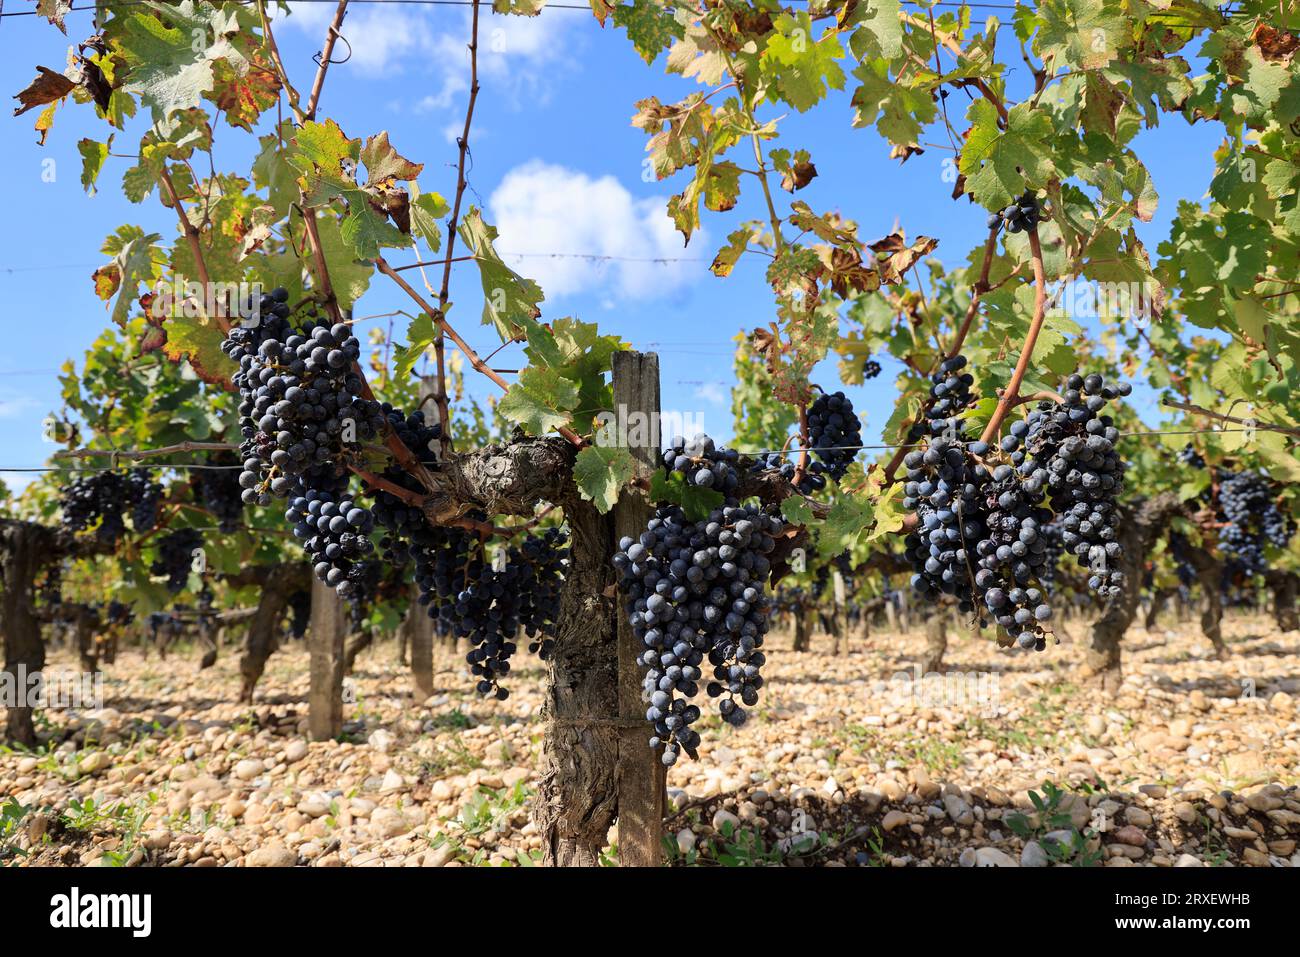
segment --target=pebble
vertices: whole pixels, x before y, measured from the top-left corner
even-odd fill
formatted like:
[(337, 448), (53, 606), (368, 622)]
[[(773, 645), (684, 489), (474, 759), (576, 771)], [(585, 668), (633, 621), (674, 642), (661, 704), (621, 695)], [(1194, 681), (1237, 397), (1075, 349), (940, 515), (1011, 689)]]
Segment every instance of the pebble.
[(1020, 867), (1048, 867), (1049, 859), (1047, 853), (1037, 841), (1030, 840), (1026, 843), (1022, 850), (1020, 860)]
[(264, 762), (259, 759), (245, 759), (238, 762), (233, 769), (234, 776), (242, 781), (250, 781), (254, 779), (264, 772), (265, 768)]
[(1016, 861), (1004, 852), (996, 848), (990, 847), (983, 847), (976, 850), (974, 867), (1015, 867), (1019, 866)]
[(292, 867), (298, 863), (298, 855), (282, 845), (268, 845), (256, 849), (244, 858), (245, 867)]

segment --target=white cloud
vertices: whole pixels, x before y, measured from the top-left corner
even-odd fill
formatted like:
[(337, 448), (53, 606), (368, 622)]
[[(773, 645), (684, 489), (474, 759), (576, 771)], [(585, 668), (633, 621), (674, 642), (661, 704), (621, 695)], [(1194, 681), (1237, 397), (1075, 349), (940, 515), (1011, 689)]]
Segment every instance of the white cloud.
[[(655, 298), (673, 291), (703, 274), (705, 263), (692, 260), (660, 262), (654, 260), (678, 260), (684, 256), (681, 240), (666, 213), (664, 198), (637, 199), (612, 176), (594, 178), (572, 169), (532, 160), (508, 173), (488, 200), (493, 223), (499, 231), (498, 247), (514, 269), (538, 281), (549, 298), (596, 289), (625, 298)], [(605, 256), (617, 258), (598, 262), (581, 256)], [(707, 246), (707, 237), (701, 233), (696, 236), (700, 246)], [(553, 257), (554, 253), (581, 254)]]
[(695, 397), (707, 402), (718, 404), (726, 402), (729, 397), (716, 382), (705, 382), (697, 386), (694, 392)]
[(25, 396), (14, 397), (0, 396), (0, 419), (16, 418), (27, 414), (29, 410), (37, 406), (37, 402), (33, 398)]
[[(351, 58), (346, 65), (367, 76), (389, 76), (406, 72), (433, 74), (435, 92), (420, 96), (409, 108), (418, 115), (450, 108), (468, 91), (470, 12), (406, 7), (395, 4), (382, 4), (351, 10), (340, 31), (346, 42), (337, 44), (334, 59), (342, 59), (351, 47)], [(549, 94), (548, 76), (576, 59), (578, 41), (569, 25), (579, 18), (554, 11), (530, 18), (484, 12), (480, 17), (478, 60), (481, 84), (495, 94), (506, 94), (515, 106), (545, 102)], [(334, 14), (330, 4), (289, 2), (291, 12), (283, 26), (297, 30), (319, 44)]]

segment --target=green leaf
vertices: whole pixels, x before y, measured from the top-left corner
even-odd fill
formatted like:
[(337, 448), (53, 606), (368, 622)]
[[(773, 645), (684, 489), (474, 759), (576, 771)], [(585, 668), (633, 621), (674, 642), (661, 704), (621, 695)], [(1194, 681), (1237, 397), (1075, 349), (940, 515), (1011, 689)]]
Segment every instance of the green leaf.
[(410, 206), (411, 228), (414, 234), (425, 241), (432, 253), (437, 253), (441, 246), (441, 229), (438, 221), (449, 213), (449, 208), (441, 195), (435, 192), (425, 193), (418, 192), (418, 187), (412, 182), (413, 199)]
[(512, 384), (498, 405), (498, 410), (507, 420), (519, 424), (532, 435), (543, 435), (569, 423), (572, 411), (578, 407), (579, 392), (578, 385), (555, 370), (529, 366), (522, 370), (516, 383)]
[(81, 139), (77, 145), (78, 151), (82, 157), (82, 164), (81, 183), (88, 194), (94, 195), (98, 176), (109, 154), (114, 136), (110, 135), (107, 142), (103, 143), (87, 138)]
[(872, 500), (867, 495), (843, 495), (833, 503), (819, 537), (819, 551), (826, 555), (834, 555), (853, 547), (861, 533), (870, 526), (876, 514)]
[(621, 489), (631, 480), (636, 468), (636, 463), (627, 448), (590, 445), (580, 450), (576, 455), (574, 467), (574, 481), (584, 499), (592, 502), (601, 514), (608, 513), (617, 501)]
[(967, 176), (966, 189), (977, 202), (989, 209), (997, 209), (1028, 188), (1041, 188), (1054, 171), (1049, 145), (1052, 130), (1049, 118), (1028, 103), (1016, 104), (1009, 112), (1006, 131), (999, 129), (997, 109), (983, 98), (973, 101), (968, 113), (972, 126), (959, 160), (959, 170)]
[(527, 320), (538, 318), (542, 313), (538, 305), (544, 298), (543, 292), (536, 282), (521, 276), (507, 266), (492, 245), (498, 234), (496, 229), (484, 221), (478, 209), (472, 206), (462, 219), (457, 231), (474, 257), (479, 268), (484, 296), (483, 323), (494, 326), (503, 342), (515, 337)]
[(612, 14), (613, 24), (625, 30), (634, 47), (647, 64), (651, 63), (676, 40), (684, 35), (683, 27), (676, 18), (673, 5), (659, 0), (633, 0), (633, 2), (615, 6)]
[(215, 61), (225, 60), (230, 68), (240, 76), (248, 71), (248, 60), (230, 40), (241, 33), (240, 8), (221, 8), (205, 3), (183, 0), (177, 4), (158, 5), (158, 13), (136, 12), (126, 15), (117, 41), (118, 51), (131, 69), (122, 89), (139, 96), (142, 102), (150, 106), (155, 120), (164, 119), (174, 111), (201, 106), (202, 94), (213, 91)]
[(790, 523), (800, 525), (810, 525), (815, 519), (811, 505), (804, 497), (797, 495), (792, 495), (781, 501), (781, 513)]
[(760, 60), (760, 68), (771, 81), (768, 90), (768, 99), (785, 102), (800, 112), (805, 112), (827, 95), (829, 91), (843, 89), (845, 76), (837, 61), (844, 54), (836, 31), (828, 30), (818, 39), (814, 39), (811, 18), (806, 10), (795, 15), (781, 14), (774, 19), (773, 25), (776, 32), (770, 35)]
[(675, 504), (681, 507), (690, 521), (703, 521), (715, 509), (721, 507), (725, 500), (721, 492), (687, 484), (681, 473), (666, 473), (662, 470), (656, 470), (651, 477), (650, 499), (657, 504)]
[(323, 255), (336, 298), (341, 308), (350, 309), (368, 288), (374, 269), (372, 263), (359, 260), (352, 245), (345, 240), (342, 229), (336, 217), (328, 212), (321, 214), (313, 213), (317, 220), (317, 230), (320, 238)]

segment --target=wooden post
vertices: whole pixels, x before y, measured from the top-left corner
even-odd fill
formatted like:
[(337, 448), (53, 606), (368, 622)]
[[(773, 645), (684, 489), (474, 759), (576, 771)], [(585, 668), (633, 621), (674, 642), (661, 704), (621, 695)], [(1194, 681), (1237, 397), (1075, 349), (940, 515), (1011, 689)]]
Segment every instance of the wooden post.
[[(409, 617), (410, 662), (415, 703), (421, 703), (433, 694), (433, 620), (427, 615), (428, 607), (418, 603), (419, 587), (412, 584), (412, 607)], [(435, 404), (437, 393), (437, 376), (425, 376), (420, 379), (419, 394), (421, 410), (433, 405), (433, 419), (437, 419), (437, 408)]]
[[(618, 680), (618, 715), (624, 725), (619, 733), (617, 821), (620, 865), (627, 866), (656, 866), (662, 863), (662, 824), (666, 811), (666, 771), (659, 754), (648, 746), (649, 726), (644, 720), (646, 705), (642, 695), (642, 669), (637, 660), (644, 649), (622, 613), (617, 618)], [(613, 385), (614, 407), (619, 423), (627, 423), (628, 441), (638, 477), (648, 477), (658, 465), (659, 448), (660, 392), (658, 355), (628, 351), (613, 354)], [(643, 532), (652, 510), (637, 494), (624, 493), (613, 511), (614, 542), (626, 535), (636, 539)], [(648, 427), (638, 430), (630, 417), (637, 414)], [(631, 444), (639, 438), (643, 444)]]
[(342, 730), (342, 688), (344, 671), (345, 612), (342, 601), (331, 587), (313, 577), (311, 620), (308, 635), (310, 670), (309, 715), (309, 731), (312, 741), (322, 741), (338, 737)]

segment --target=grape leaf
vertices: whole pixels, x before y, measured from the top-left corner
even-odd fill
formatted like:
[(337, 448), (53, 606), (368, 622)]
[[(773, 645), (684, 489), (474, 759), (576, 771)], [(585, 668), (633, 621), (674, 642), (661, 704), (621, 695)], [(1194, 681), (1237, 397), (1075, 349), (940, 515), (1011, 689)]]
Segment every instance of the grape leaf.
[(805, 112), (827, 95), (829, 91), (843, 89), (845, 76), (837, 61), (844, 54), (835, 31), (827, 31), (820, 39), (814, 39), (811, 19), (807, 11), (800, 11), (797, 15), (781, 14), (772, 21), (776, 32), (770, 35), (760, 60), (760, 67), (770, 82), (767, 90), (769, 99), (786, 102), (800, 112)]
[(498, 410), (507, 420), (520, 425), (530, 434), (543, 435), (570, 422), (570, 413), (578, 407), (579, 392), (578, 385), (555, 370), (528, 366), (521, 371), (517, 381), (511, 385), (498, 405)]
[(205, 382), (230, 387), (230, 380), (239, 367), (220, 349), (224, 335), (214, 322), (205, 319), (180, 316), (172, 316), (163, 324), (168, 337), (163, 351), (173, 361), (187, 360), (198, 376)]
[(498, 234), (496, 229), (484, 221), (478, 209), (472, 206), (462, 219), (457, 231), (474, 257), (479, 269), (484, 295), (483, 324), (494, 326), (503, 342), (515, 337), (526, 320), (540, 317), (541, 311), (538, 305), (544, 298), (543, 292), (536, 282), (521, 276), (508, 267), (492, 245)]
[(82, 155), (82, 164), (81, 183), (88, 194), (94, 195), (99, 174), (109, 154), (113, 140), (111, 133), (106, 143), (102, 143), (86, 137), (77, 143), (78, 152)]
[(687, 484), (681, 472), (666, 473), (662, 470), (656, 470), (651, 477), (650, 499), (655, 503), (674, 504), (680, 506), (688, 519), (692, 521), (704, 521), (713, 510), (722, 506), (725, 500), (723, 494), (715, 490)]
[(122, 89), (139, 96), (142, 102), (151, 107), (155, 120), (166, 118), (174, 111), (199, 106), (204, 94), (214, 90), (214, 63), (223, 59), (235, 74), (244, 75), (250, 67), (247, 58), (230, 40), (241, 33), (241, 9), (237, 7), (219, 7), (182, 0), (177, 4), (159, 5), (159, 12), (134, 12), (125, 16), (122, 32), (115, 37), (116, 50), (131, 68)]
[(598, 511), (603, 514), (609, 512), (618, 500), (620, 490), (632, 479), (637, 464), (627, 448), (590, 445), (580, 450), (576, 455), (573, 476), (582, 498), (593, 502)]
[(999, 114), (992, 104), (983, 98), (973, 101), (968, 113), (972, 126), (959, 160), (959, 169), (966, 177), (966, 189), (977, 202), (989, 209), (997, 209), (1028, 188), (1041, 188), (1054, 171), (1050, 149), (1051, 123), (1047, 116), (1028, 103), (1017, 104), (1010, 109), (1005, 132), (999, 128)]

